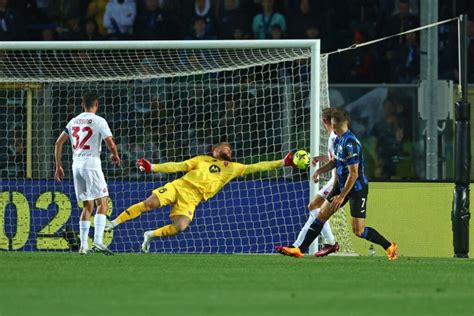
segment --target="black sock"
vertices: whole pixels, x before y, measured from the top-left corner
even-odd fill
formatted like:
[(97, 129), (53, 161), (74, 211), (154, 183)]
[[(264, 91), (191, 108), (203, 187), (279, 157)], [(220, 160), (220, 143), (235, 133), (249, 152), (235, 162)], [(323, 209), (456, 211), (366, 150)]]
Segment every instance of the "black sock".
[(377, 244), (381, 246), (385, 249), (389, 248), (392, 244), (373, 228), (369, 227), (365, 227), (365, 229), (363, 233), (360, 237)]
[(308, 249), (311, 244), (319, 235), (324, 225), (324, 222), (323, 222), (318, 219), (316, 219), (312, 225), (311, 225), (306, 234), (304, 240), (299, 248), (302, 253), (305, 253)]

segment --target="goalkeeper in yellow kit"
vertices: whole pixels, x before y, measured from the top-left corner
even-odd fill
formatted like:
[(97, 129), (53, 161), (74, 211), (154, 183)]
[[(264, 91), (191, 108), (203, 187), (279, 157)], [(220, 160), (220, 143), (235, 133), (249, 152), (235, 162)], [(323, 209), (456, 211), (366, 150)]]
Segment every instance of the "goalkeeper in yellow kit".
[(293, 165), (293, 153), (289, 152), (282, 160), (266, 161), (248, 165), (232, 162), (232, 150), (229, 143), (221, 143), (213, 148), (212, 155), (201, 155), (182, 162), (171, 162), (160, 164), (152, 164), (144, 158), (137, 160), (137, 166), (144, 172), (162, 172), (166, 173), (179, 172), (187, 172), (184, 176), (152, 191), (151, 195), (145, 200), (131, 206), (107, 225), (106, 230), (110, 230), (123, 223), (139, 216), (143, 212), (162, 207), (172, 205), (170, 216), (172, 224), (164, 226), (152, 231), (145, 231), (144, 240), (141, 246), (141, 252), (149, 253), (150, 242), (155, 237), (164, 237), (176, 235), (184, 231), (192, 221), (195, 209), (198, 204), (211, 198), (217, 193), (229, 182), (237, 177), (256, 172), (270, 170)]

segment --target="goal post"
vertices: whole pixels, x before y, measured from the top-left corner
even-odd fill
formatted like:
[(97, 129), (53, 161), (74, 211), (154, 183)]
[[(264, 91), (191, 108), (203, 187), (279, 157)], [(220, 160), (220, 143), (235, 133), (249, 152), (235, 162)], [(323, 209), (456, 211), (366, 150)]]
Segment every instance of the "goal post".
[[(66, 176), (63, 184), (53, 182), (53, 142), (69, 119), (80, 112), (80, 97), (84, 91), (96, 90), (100, 97), (99, 114), (107, 119), (123, 156), (124, 166), (118, 169), (109, 164), (104, 150), (103, 167), (111, 196), (109, 212), (115, 216), (128, 206), (146, 198), (152, 189), (179, 176), (162, 174), (142, 175), (134, 167), (134, 159), (144, 156), (156, 162), (186, 159), (199, 153), (204, 154), (208, 145), (225, 139), (234, 145), (236, 160), (245, 163), (282, 158), (287, 149), (305, 148), (318, 155), (327, 138), (320, 131), (320, 48), (318, 40), (246, 41), (151, 41), (85, 42), (0, 42), (0, 115), (9, 121), (0, 126), (0, 142), (8, 149), (0, 158), (1, 186), (0, 209), (0, 250), (74, 250), (80, 206), (74, 197), (70, 168), (71, 161), (70, 148), (66, 147), (63, 154)], [(306, 207), (308, 200), (316, 191), (316, 185), (310, 181), (307, 173), (281, 170), (250, 175), (232, 182), (220, 193), (200, 206), (188, 231), (179, 236), (155, 241), (151, 251), (164, 252), (192, 252), (259, 253), (272, 252), (273, 246), (292, 242), (307, 217)], [(168, 222), (169, 209), (160, 209), (145, 214), (121, 226), (105, 239), (112, 249), (118, 251), (137, 251), (143, 231), (161, 226)]]

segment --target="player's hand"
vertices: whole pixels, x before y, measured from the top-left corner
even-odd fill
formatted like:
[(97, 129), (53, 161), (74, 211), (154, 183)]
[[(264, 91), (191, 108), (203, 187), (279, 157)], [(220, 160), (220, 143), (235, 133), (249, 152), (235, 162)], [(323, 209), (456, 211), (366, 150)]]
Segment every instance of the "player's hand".
[(136, 161), (136, 163), (137, 167), (143, 172), (148, 173), (152, 172), (153, 167), (150, 161), (147, 160), (143, 158), (141, 158)]
[(312, 161), (312, 165), (313, 167), (317, 165), (318, 161), (319, 162), (325, 163), (329, 161), (329, 157), (326, 155), (319, 155), (321, 156), (317, 156), (313, 157)]
[(293, 166), (294, 168), (293, 160), (293, 156), (294, 154), (291, 150), (290, 153), (289, 151), (283, 159), (283, 162), (284, 166)]
[(119, 156), (117, 155), (111, 154), (110, 157), (111, 160), (114, 165), (120, 166), (121, 164), (121, 160)]
[(316, 184), (319, 180), (319, 174), (316, 170), (316, 173), (315, 171), (312, 177), (313, 180)]
[(341, 206), (344, 200), (344, 197), (341, 195), (338, 195), (334, 196), (331, 202), (331, 210), (334, 212), (338, 210)]
[(56, 166), (55, 175), (55, 180), (59, 182), (61, 182), (63, 177), (64, 177), (64, 171), (62, 167), (63, 166)]

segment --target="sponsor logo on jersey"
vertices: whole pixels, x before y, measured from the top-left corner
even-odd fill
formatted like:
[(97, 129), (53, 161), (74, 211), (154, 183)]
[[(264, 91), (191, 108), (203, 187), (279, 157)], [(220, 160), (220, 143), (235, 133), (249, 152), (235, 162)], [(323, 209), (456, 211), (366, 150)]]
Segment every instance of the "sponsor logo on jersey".
[(103, 190), (103, 193), (107, 192), (107, 188), (103, 188), (102, 192)]
[(209, 168), (209, 172), (212, 173), (217, 173), (221, 172), (221, 169), (216, 165), (211, 165)]

